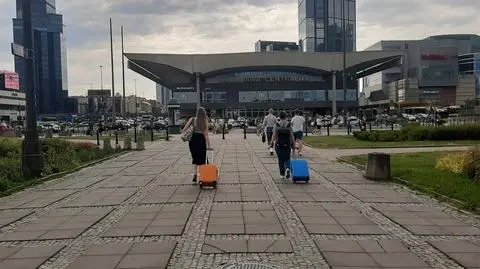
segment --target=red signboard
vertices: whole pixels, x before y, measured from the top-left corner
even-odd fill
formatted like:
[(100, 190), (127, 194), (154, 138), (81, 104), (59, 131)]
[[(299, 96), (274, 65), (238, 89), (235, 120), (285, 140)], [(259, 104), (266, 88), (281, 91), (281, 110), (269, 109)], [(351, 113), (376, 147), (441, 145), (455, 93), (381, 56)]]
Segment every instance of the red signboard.
[(421, 55), (421, 59), (424, 60), (430, 61), (443, 60), (448, 60), (449, 58), (449, 56), (447, 55), (429, 54), (423, 54), (425, 55)]
[(18, 73), (10, 72), (3, 72), (5, 84), (5, 89), (18, 90), (20, 89), (19, 76), (19, 74)]

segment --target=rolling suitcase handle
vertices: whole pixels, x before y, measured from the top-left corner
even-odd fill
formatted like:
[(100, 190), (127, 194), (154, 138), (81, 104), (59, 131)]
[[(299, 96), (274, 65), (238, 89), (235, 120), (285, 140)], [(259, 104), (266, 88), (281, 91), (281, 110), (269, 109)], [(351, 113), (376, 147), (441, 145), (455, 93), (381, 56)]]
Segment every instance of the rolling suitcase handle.
[[(210, 164), (209, 161), (208, 155), (208, 151), (207, 149), (206, 158), (206, 163), (209, 164)], [(212, 164), (214, 161), (214, 154), (212, 149), (212, 157), (211, 155), (212, 159)]]

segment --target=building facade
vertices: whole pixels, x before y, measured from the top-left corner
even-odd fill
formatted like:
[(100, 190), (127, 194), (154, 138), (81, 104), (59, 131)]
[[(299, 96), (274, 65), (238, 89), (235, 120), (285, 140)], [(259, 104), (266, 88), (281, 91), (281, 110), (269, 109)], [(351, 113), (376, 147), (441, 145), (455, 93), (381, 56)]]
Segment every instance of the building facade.
[(473, 93), (467, 88), (473, 78), (461, 70), (466, 68), (464, 61), (460, 55), (473, 52), (478, 49), (475, 44), (475, 38), (471, 38), (471, 35), (461, 35), (465, 38), (454, 38), (458, 35), (453, 35), (449, 40), (447, 35), (439, 37), (430, 37), (423, 40), (405, 40), (381, 41), (365, 50), (370, 51), (395, 51), (404, 50), (403, 63), (391, 68), (368, 76), (363, 79), (363, 91), (370, 105), (396, 103), (410, 104), (441, 105), (446, 106), (463, 104), (465, 99)]
[(167, 105), (172, 96), (172, 91), (166, 87), (162, 86), (162, 85), (157, 83), (156, 86), (156, 100), (159, 104), (163, 106)]
[[(32, 0), (32, 20), (35, 70), (36, 102), (39, 114), (50, 114), (61, 113), (65, 111), (64, 103), (68, 95), (67, 62), (66, 53), (66, 42), (62, 15), (56, 13), (55, 0)], [(17, 14), (13, 21), (13, 31), (14, 43), (23, 45), (23, 23), (22, 0), (16, 0)], [(20, 88), (23, 88), (25, 84), (25, 67), (24, 60), (15, 56), (15, 70), (20, 76)]]
[[(356, 110), (358, 106), (356, 77), (348, 80), (346, 86), (342, 86), (342, 77), (336, 75), (337, 70), (343, 69), (343, 53), (329, 53), (254, 52), (250, 53), (202, 54), (140, 54), (130, 53), (125, 55), (129, 59), (128, 68), (160, 84), (165, 85), (173, 91), (173, 97), (180, 105), (180, 110), (187, 115), (192, 115), (199, 104), (205, 107), (212, 113), (221, 116), (232, 115), (251, 117), (263, 116), (268, 109), (287, 110), (299, 109), (323, 115), (333, 113), (335, 107), (339, 113)], [(346, 71), (351, 74), (367, 75), (370, 67), (400, 60), (403, 52), (353, 52), (347, 53)]]
[(351, 52), (356, 50), (356, 0), (298, 0), (299, 49), (304, 52), (340, 52), (345, 50)]
[(264, 52), (285, 51), (299, 51), (299, 47), (296, 42), (275, 41), (270, 41), (258, 40), (255, 44), (255, 52)]
[(13, 122), (23, 120), (25, 116), (25, 93), (20, 91), (19, 82), (19, 77), (17, 73), (5, 71), (0, 71), (0, 122)]

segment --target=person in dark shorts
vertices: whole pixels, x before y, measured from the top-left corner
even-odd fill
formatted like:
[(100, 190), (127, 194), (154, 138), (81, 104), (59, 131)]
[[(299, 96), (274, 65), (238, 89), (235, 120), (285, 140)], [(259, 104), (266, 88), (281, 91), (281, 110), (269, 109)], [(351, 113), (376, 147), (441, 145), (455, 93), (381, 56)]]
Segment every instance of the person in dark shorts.
[(302, 142), (303, 136), (303, 132), (305, 125), (305, 119), (303, 116), (303, 112), (296, 110), (295, 112), (295, 116), (291, 119), (292, 131), (294, 136), (295, 142), (295, 147), (297, 148), (299, 156), (302, 156), (302, 149), (303, 147)]
[(207, 150), (212, 150), (212, 149), (208, 133), (208, 123), (207, 114), (204, 108), (200, 107), (197, 111), (196, 117), (190, 119), (185, 126), (182, 131), (182, 132), (188, 128), (193, 124), (193, 133), (191, 138), (189, 142), (189, 149), (191, 154), (193, 167), (193, 177), (192, 182), (197, 183), (198, 166), (206, 164), (206, 158)]
[[(263, 122), (263, 126), (266, 130), (266, 132), (268, 144), (270, 146), (271, 144), (273, 134), (273, 130), (276, 123), (277, 123), (277, 119), (273, 114), (273, 110), (271, 107), (269, 110), (269, 114), (266, 116), (265, 117)], [(269, 147), (270, 155), (273, 155), (273, 148), (274, 147)]]

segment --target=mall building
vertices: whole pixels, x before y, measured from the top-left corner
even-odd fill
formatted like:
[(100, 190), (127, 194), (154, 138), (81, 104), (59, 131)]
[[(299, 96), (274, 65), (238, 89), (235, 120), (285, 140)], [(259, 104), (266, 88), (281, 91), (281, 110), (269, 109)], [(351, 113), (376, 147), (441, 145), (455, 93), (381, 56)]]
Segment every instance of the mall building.
[(17, 73), (5, 71), (0, 71), (0, 122), (11, 122), (20, 121), (25, 118), (25, 113), (26, 97), (24, 92), (20, 90), (19, 79), (19, 74)]
[(358, 106), (357, 89), (357, 79), (400, 64), (404, 51), (370, 51), (346, 53), (345, 69), (349, 84), (342, 87), (342, 72), (344, 68), (343, 53), (335, 52), (261, 52), (218, 54), (165, 54), (125, 53), (130, 69), (173, 91), (173, 97), (180, 105), (180, 111), (185, 116), (192, 115), (198, 106), (204, 106), (212, 113), (221, 116), (232, 114), (238, 116), (255, 117), (264, 115), (269, 108), (290, 110), (299, 109), (322, 114), (338, 113), (356, 110)]
[(363, 107), (388, 106), (394, 103), (403, 106), (461, 106), (468, 100), (480, 98), (478, 76), (480, 72), (474, 63), (480, 63), (478, 54), (480, 50), (480, 35), (442, 35), (429, 37), (422, 40), (404, 40), (380, 41), (364, 51), (404, 51), (403, 62), (397, 66), (365, 77), (363, 81), (363, 91), (359, 98), (359, 104)]

